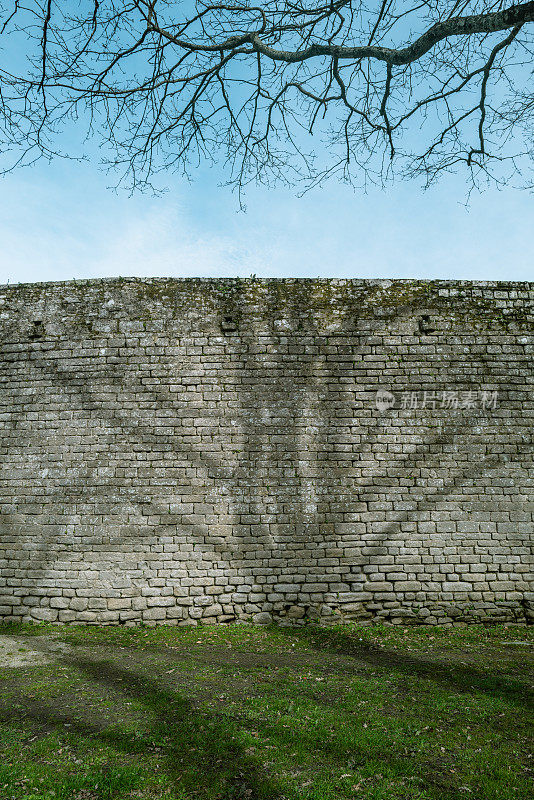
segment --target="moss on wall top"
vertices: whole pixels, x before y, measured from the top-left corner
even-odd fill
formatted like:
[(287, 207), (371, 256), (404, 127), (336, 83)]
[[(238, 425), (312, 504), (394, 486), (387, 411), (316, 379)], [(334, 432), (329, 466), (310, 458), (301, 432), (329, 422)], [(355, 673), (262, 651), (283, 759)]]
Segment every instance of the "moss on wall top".
[(513, 333), (533, 328), (534, 321), (534, 282), (317, 279), (199, 278), (116, 278), (52, 283), (20, 284), (0, 287), (0, 337), (4, 339), (63, 336), (67, 328), (73, 336), (119, 331), (129, 324), (142, 330), (145, 322), (167, 327), (202, 330), (213, 333), (233, 333), (237, 331), (297, 331), (323, 333), (364, 330), (375, 325), (388, 326), (392, 333), (429, 335), (458, 328), (495, 328)]

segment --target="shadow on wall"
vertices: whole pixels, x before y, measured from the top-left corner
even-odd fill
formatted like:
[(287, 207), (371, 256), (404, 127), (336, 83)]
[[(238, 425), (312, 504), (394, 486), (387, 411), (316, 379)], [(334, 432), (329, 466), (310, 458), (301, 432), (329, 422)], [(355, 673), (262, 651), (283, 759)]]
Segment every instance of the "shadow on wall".
[[(425, 417), (401, 420), (377, 414), (371, 405), (374, 390), (385, 381), (398, 388), (433, 387), (435, 372), (421, 380), (421, 362), (432, 357), (421, 344), (420, 359), (389, 365), (386, 350), (397, 346), (377, 344), (376, 329), (363, 334), (350, 308), (339, 318), (336, 332), (326, 336), (312, 317), (301, 332), (302, 308), (290, 304), (284, 309), (287, 331), (261, 335), (250, 319), (245, 332), (227, 331), (212, 359), (225, 362), (222, 371), (208, 371), (184, 349), (178, 360), (156, 353), (141, 365), (113, 357), (110, 364), (89, 358), (85, 368), (35, 344), (27, 364), (30, 379), (53, 389), (75, 414), (67, 436), (57, 420), (26, 433), (24, 407), (11, 419), (22, 450), (37, 447), (45, 461), (53, 448), (58, 479), (43, 481), (43, 512), (34, 517), (21, 509), (5, 515), (7, 526), (21, 532), (29, 522), (32, 553), (26, 566), (28, 594), (43, 598), (52, 593), (57, 568), (77, 572), (75, 582), (93, 605), (81, 612), (107, 621), (151, 618), (141, 599), (136, 610), (119, 608), (128, 591), (140, 598), (143, 586), (154, 589), (153, 620), (165, 618), (172, 603), (205, 619), (208, 608), (218, 620), (263, 613), (284, 616), (298, 607), (313, 619), (343, 607), (349, 617), (416, 615), (406, 607), (401, 615), (395, 598), (408, 596), (404, 605), (413, 605), (415, 588), (400, 591), (394, 585), (418, 584), (426, 605), (440, 603), (440, 583), (431, 571), (422, 583), (416, 576), (426, 572), (420, 553), (426, 553), (437, 533), (439, 546), (463, 547), (455, 526), (432, 528), (432, 519), (458, 519), (503, 468), (491, 440), (503, 421), (476, 419), (482, 430), (473, 449), (473, 419), (440, 417), (436, 434)], [(455, 364), (456, 350), (448, 361), (437, 351), (432, 362), (439, 375), (471, 387), (489, 368), (484, 358), (472, 357), (472, 375), (466, 383), (465, 363)], [(218, 585), (212, 571), (239, 576), (233, 588), (247, 599), (200, 602), (208, 594), (178, 594), (192, 580), (198, 589)], [(220, 302), (223, 318), (232, 307), (245, 308), (248, 302), (239, 283), (233, 297)], [(69, 453), (68, 443), (77, 425), (88, 434), (88, 447)], [(171, 392), (169, 380), (178, 381), (193, 365), (192, 392)], [(57, 615), (79, 617), (77, 610), (56, 601)], [(180, 598), (164, 606), (161, 581)], [(211, 418), (192, 432), (196, 414)], [(515, 458), (529, 452), (528, 444), (515, 447)], [(72, 537), (81, 551), (72, 562)], [(116, 598), (115, 609), (109, 610), (105, 595)], [(495, 501), (489, 491), (484, 515)], [(188, 394), (199, 398), (187, 403)]]

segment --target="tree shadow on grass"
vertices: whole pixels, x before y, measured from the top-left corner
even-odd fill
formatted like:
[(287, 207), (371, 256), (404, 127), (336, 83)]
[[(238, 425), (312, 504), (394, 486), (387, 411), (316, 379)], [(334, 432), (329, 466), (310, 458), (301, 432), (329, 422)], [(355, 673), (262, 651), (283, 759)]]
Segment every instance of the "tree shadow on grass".
[(356, 633), (352, 634), (335, 627), (330, 628), (313, 625), (305, 626), (280, 626), (277, 630), (291, 638), (299, 638), (317, 652), (347, 656), (372, 666), (413, 677), (434, 682), (444, 689), (462, 693), (481, 693), (529, 710), (534, 710), (534, 692), (528, 683), (502, 675), (485, 672), (467, 665), (456, 663), (445, 663), (405, 653), (388, 650), (358, 639)]
[[(6, 723), (13, 719), (29, 721), (49, 732), (74, 735), (76, 739), (112, 749), (131, 760), (154, 764), (154, 774), (158, 774), (156, 763), (161, 765), (178, 798), (205, 800), (284, 800), (281, 790), (262, 770), (261, 763), (248, 754), (238, 737), (251, 725), (270, 741), (280, 753), (287, 753), (304, 746), (323, 778), (328, 763), (338, 772), (340, 767), (374, 773), (380, 782), (413, 774), (411, 762), (417, 754), (406, 746), (395, 748), (388, 738), (358, 742), (350, 739), (345, 745), (318, 738), (313, 729), (277, 724), (274, 719), (250, 720), (220, 712), (203, 712), (178, 693), (162, 686), (154, 679), (105, 661), (65, 657), (61, 663), (77, 670), (82, 680), (103, 691), (100, 702), (116, 704), (115, 722), (111, 726), (99, 706), (91, 708), (90, 702), (75, 708), (65, 703), (63, 709), (52, 707), (41, 700), (31, 702), (27, 696), (17, 709), (0, 710), (0, 722)], [(118, 780), (115, 787), (109, 782), (114, 775), (120, 775), (120, 767), (113, 763), (103, 764), (95, 771), (90, 759), (84, 761), (92, 778), (106, 782), (105, 791), (93, 794), (89, 783), (87, 797), (117, 799), (124, 796), (125, 782)], [(424, 761), (420, 765), (427, 785), (432, 787), (432, 795), (449, 800), (461, 800), (464, 796), (450, 781), (450, 777), (436, 772), (437, 765)], [(142, 704), (146, 716), (139, 730), (132, 730), (136, 716), (120, 720), (120, 707), (125, 700)], [(340, 786), (339, 796), (347, 797), (347, 791)], [(126, 783), (136, 779), (126, 771)], [(141, 786), (125, 786), (143, 790)]]
[[(305, 759), (305, 772), (317, 767), (321, 776), (331, 769), (354, 771), (378, 776), (379, 781), (419, 779), (429, 788), (430, 796), (458, 800), (465, 796), (458, 788), (453, 763), (417, 749), (408, 734), (391, 729), (370, 731), (362, 736), (352, 729), (359, 721), (344, 717), (341, 708), (335, 712), (347, 729), (346, 741), (339, 725), (333, 738), (319, 736), (312, 725), (302, 725), (302, 718), (297, 713), (294, 727), (285, 715), (279, 721), (275, 714), (262, 718), (233, 715), (226, 710), (203, 710), (155, 677), (155, 668), (164, 680), (170, 680), (161, 666), (134, 661), (126, 668), (110, 661), (66, 653), (59, 663), (74, 670), (85, 685), (82, 697), (71, 703), (66, 695), (62, 707), (44, 699), (32, 700), (27, 694), (17, 708), (0, 705), (0, 721), (24, 720), (56, 733), (68, 732), (79, 740), (114, 750), (130, 762), (140, 763), (143, 775), (154, 765), (154, 775), (164, 774), (176, 793), (173, 797), (203, 800), (282, 800), (282, 789), (264, 773), (260, 759), (247, 749), (246, 734), (258, 732), (274, 746), (273, 756), (300, 750), (313, 760), (313, 766)], [(436, 680), (436, 675), (421, 673), (432, 663), (380, 650), (354, 640), (349, 634), (335, 630), (311, 628), (279, 629), (293, 638), (300, 636), (316, 651), (348, 655), (372, 665)], [(124, 797), (121, 785), (101, 796), (110, 799)], [(304, 693), (314, 704), (321, 706), (324, 699)], [(337, 658), (334, 669), (341, 674), (347, 671)], [(110, 763), (102, 768), (113, 774), (116, 764)], [(473, 687), (464, 682), (463, 691), (473, 691)], [(440, 677), (441, 685), (456, 687)], [(340, 787), (339, 796), (347, 797), (347, 793)], [(293, 697), (288, 683), (288, 700)], [(293, 656), (296, 666), (299, 658), (296, 652)], [(192, 684), (199, 685), (192, 672)], [(130, 708), (123, 712), (125, 702)]]
[[(0, 711), (0, 722), (23, 717), (52, 730), (64, 729), (86, 739), (95, 740), (125, 755), (152, 759), (157, 755), (178, 796), (188, 796), (210, 800), (275, 800), (280, 797), (280, 791), (271, 779), (262, 772), (261, 763), (246, 753), (246, 746), (239, 741), (239, 728), (232, 718), (219, 713), (196, 709), (193, 703), (144, 674), (138, 674), (106, 661), (64, 657), (62, 663), (81, 672), (81, 677), (104, 690), (119, 693), (118, 707), (126, 700), (141, 703), (150, 723), (137, 731), (126, 730), (103, 720), (101, 714), (91, 711), (90, 707), (55, 709), (39, 701), (30, 703), (26, 697), (21, 709)], [(132, 719), (122, 721), (131, 728)]]

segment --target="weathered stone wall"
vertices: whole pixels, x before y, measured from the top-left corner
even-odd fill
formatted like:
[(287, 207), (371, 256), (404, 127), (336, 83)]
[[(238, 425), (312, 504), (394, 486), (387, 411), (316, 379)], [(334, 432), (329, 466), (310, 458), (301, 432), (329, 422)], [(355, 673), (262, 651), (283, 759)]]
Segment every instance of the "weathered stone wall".
[(533, 354), (534, 283), (301, 280), (153, 280), (121, 279), (0, 287), (0, 615), (6, 619), (112, 623), (183, 624), (232, 620), (381, 619), (400, 621), (532, 620), (533, 503)]

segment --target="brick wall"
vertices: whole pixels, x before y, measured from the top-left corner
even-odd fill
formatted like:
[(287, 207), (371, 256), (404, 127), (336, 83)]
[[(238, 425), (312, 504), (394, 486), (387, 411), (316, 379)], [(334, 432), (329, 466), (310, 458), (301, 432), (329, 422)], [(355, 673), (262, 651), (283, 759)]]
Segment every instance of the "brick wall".
[(0, 616), (5, 619), (136, 624), (181, 624), (252, 619), (257, 622), (353, 619), (438, 623), (484, 620), (533, 621), (533, 362), (534, 283), (415, 281), (118, 279), (0, 287)]

